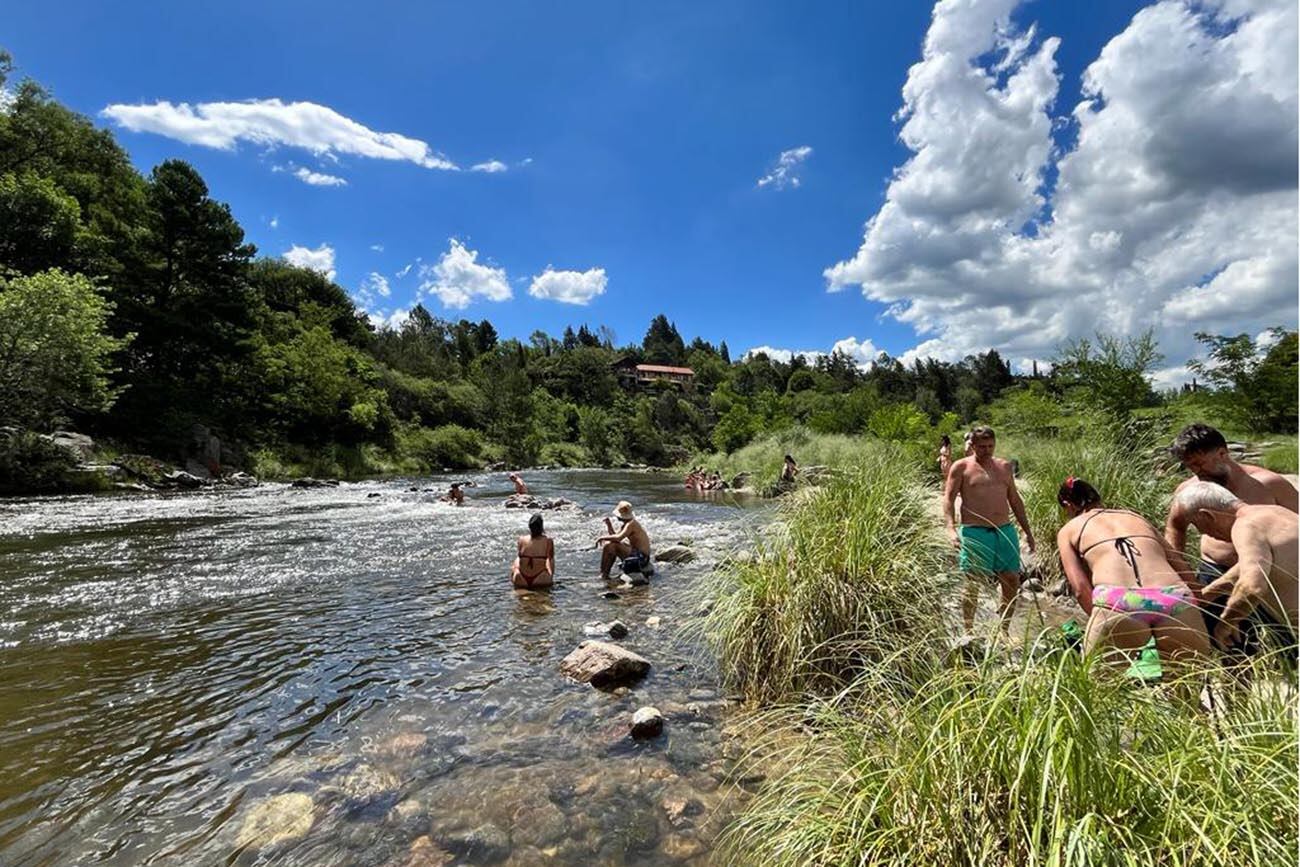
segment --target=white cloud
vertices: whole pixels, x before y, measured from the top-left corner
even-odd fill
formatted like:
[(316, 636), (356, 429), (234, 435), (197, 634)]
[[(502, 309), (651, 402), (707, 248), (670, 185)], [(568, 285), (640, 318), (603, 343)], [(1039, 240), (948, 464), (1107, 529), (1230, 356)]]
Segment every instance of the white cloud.
[(285, 102), (279, 99), (257, 99), (240, 102), (213, 102), (194, 105), (164, 101), (139, 105), (111, 104), (102, 111), (103, 115), (129, 131), (154, 133), (190, 144), (231, 151), (241, 141), (268, 147), (279, 146), (301, 148), (319, 156), (332, 157), (343, 155), (410, 162), (429, 169), (456, 170), (457, 166), (423, 141), (391, 132), (376, 131), (325, 106), (309, 102)]
[(379, 300), (390, 297), (391, 293), (390, 285), (385, 277), (377, 272), (370, 272), (362, 281), (357, 290), (353, 295), (354, 300), (359, 308), (366, 311), (376, 311), (376, 306)]
[(594, 268), (583, 272), (573, 271), (556, 271), (548, 266), (543, 273), (534, 277), (528, 291), (533, 297), (577, 305), (587, 305), (594, 298), (604, 293), (607, 285), (606, 271), (602, 268)]
[(382, 328), (399, 329), (410, 317), (410, 309), (397, 309), (390, 312), (382, 309), (367, 313), (367, 318), (376, 329)]
[(348, 184), (347, 180), (341, 177), (313, 171), (303, 167), (299, 167), (293, 173), (296, 178), (309, 185), (318, 186), (343, 186)]
[(294, 245), (282, 255), (283, 259), (293, 265), (316, 271), (322, 274), (328, 279), (332, 280), (335, 275), (335, 250), (327, 244), (322, 243), (319, 247), (315, 249)]
[(268, 225), (272, 229), (278, 229), (279, 223), (278, 216), (273, 216), (269, 221)]
[(467, 249), (458, 239), (452, 238), (449, 242), (449, 248), (434, 265), (420, 267), (421, 283), (419, 289), (420, 297), (430, 294), (436, 295), (446, 308), (463, 309), (478, 298), (496, 302), (508, 300), (513, 296), (505, 270), (478, 263), (478, 252)]
[(757, 181), (757, 188), (770, 186), (775, 189), (796, 188), (800, 185), (801, 181), (798, 173), (803, 163), (811, 154), (813, 150), (810, 146), (805, 145), (782, 151), (779, 155), (775, 164), (769, 172)]
[(505, 163), (495, 159), (492, 159), (487, 161), (475, 164), (471, 167), (471, 171), (487, 173), (499, 173), (508, 171), (508, 167)]
[(409, 263), (395, 273), (395, 278), (400, 279), (405, 278), (412, 269), (415, 263)]
[(371, 244), (369, 248), (371, 251), (380, 253), (384, 252), (384, 245), (380, 244)]
[[(1253, 333), (1275, 323), (1295, 324), (1297, 316), (1297, 24), (1293, 0), (1163, 0), (1138, 12), (1083, 73), (1083, 99), (1066, 120), (1053, 112), (1060, 82), (1054, 59), (1059, 40), (1016, 29), (1010, 20), (1017, 0), (943, 0), (936, 4), (920, 62), (911, 67), (903, 92), (901, 139), (914, 155), (892, 175), (884, 205), (869, 219), (857, 255), (825, 270), (832, 291), (854, 284), (925, 338), (903, 358), (925, 355), (954, 359), (993, 346), (1009, 357), (1047, 358), (1061, 341), (1099, 331), (1125, 336), (1153, 328), (1168, 359), (1178, 362), (1195, 353), (1192, 332)], [(1053, 127), (1071, 122), (1078, 138), (1067, 151), (1054, 142)]]
[(794, 356), (803, 356), (809, 364), (813, 364), (819, 359), (838, 351), (849, 357), (861, 368), (867, 368), (874, 363), (880, 352), (869, 338), (860, 339), (850, 336), (834, 342), (829, 352), (824, 350), (791, 350), (764, 345), (751, 348), (744, 354), (745, 358), (761, 353), (776, 361), (788, 364)]

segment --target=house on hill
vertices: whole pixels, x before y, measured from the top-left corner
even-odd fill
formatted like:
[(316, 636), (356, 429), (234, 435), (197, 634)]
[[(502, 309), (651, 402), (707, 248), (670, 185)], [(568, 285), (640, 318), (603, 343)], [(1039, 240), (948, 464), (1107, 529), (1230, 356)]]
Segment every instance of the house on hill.
[(661, 381), (673, 382), (685, 387), (692, 385), (694, 380), (694, 372), (692, 368), (650, 364), (641, 364), (630, 358), (625, 358), (615, 362), (612, 366), (621, 384), (626, 387), (635, 387), (644, 386)]

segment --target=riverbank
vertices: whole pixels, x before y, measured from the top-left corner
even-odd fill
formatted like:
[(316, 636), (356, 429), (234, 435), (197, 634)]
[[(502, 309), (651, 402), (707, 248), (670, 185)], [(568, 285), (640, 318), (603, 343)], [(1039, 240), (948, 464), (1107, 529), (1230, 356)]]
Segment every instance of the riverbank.
[[(1300, 805), (1294, 763), (1298, 746), (1294, 681), (1261, 662), (1251, 693), (1234, 692), (1222, 672), (1209, 672), (1218, 700), (1211, 712), (1174, 701), (1176, 685), (1143, 690), (1086, 665), (1053, 628), (1040, 632), (1033, 617), (1019, 619), (1012, 647), (981, 640), (954, 645), (958, 580), (934, 510), (921, 507), (937, 490), (906, 451), (880, 444), (857, 464), (782, 506), (779, 526), (752, 555), (719, 571), (711, 590), (712, 612), (702, 626), (718, 654), (726, 688), (741, 691), (756, 710), (738, 726), (748, 732), (749, 765), (769, 780), (723, 837), (724, 858), (783, 865), (880, 863), (1047, 864), (1283, 863), (1299, 843), (1293, 818)], [(1158, 514), (1178, 476), (1160, 472), (1136, 450), (1094, 440), (1026, 449), (1022, 461), (1028, 510), (1042, 546), (1039, 565), (1056, 569), (1050, 546), (1060, 520), (1054, 509), (1055, 487), (1068, 472), (1095, 481), (1110, 504)], [(990, 634), (995, 620), (986, 614), (979, 633)]]

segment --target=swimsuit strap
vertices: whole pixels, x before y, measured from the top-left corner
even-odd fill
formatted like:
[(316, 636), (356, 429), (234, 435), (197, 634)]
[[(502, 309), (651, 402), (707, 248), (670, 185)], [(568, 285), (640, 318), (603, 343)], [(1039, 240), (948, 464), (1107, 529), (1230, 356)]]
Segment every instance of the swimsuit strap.
[(1096, 509), (1083, 523), (1074, 545), (1075, 550), (1081, 558), (1089, 551), (1098, 546), (1109, 542), (1114, 544), (1116, 551), (1130, 566), (1139, 587), (1142, 586), (1137, 561), (1137, 557), (1141, 556), (1132, 540), (1136, 538), (1149, 538), (1162, 542), (1163, 538), (1151, 534), (1139, 533), (1108, 538), (1098, 540), (1083, 549), (1078, 548), (1087, 525), (1097, 513), (1108, 512), (1127, 514), (1136, 517), (1142, 517), (1136, 513), (1126, 509)]

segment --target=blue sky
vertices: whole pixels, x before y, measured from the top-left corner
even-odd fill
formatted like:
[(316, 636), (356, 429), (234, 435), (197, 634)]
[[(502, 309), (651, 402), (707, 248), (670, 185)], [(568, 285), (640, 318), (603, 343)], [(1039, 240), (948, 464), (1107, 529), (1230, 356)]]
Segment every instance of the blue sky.
[[(47, 3), (10, 2), (0, 36), (24, 74), (41, 81), (64, 103), (113, 129), (142, 171), (171, 156), (196, 164), (217, 198), (228, 202), (263, 255), (279, 256), (294, 247), (332, 249), (336, 281), (356, 291), (373, 271), (385, 277), (392, 295), (370, 303), (387, 314), (411, 306), (421, 285), (470, 278), (501, 296), (498, 268), (505, 271), (513, 297), (502, 302), (475, 295), (464, 309), (447, 309), (435, 294), (423, 301), (437, 315), (491, 319), (505, 335), (525, 337), (537, 327), (557, 335), (567, 323), (608, 324), (622, 341), (639, 340), (652, 316), (664, 311), (686, 335), (726, 340), (734, 353), (756, 346), (823, 351), (849, 336), (874, 350), (902, 353), (920, 345), (938, 356), (1001, 343), (1015, 359), (1047, 356), (1050, 346), (1010, 320), (1037, 316), (1026, 298), (999, 299), (1008, 312), (983, 326), (954, 318), (942, 298), (967, 292), (963, 272), (887, 273), (863, 225), (891, 198), (908, 201), (889, 181), (919, 149), (940, 156), (957, 152), (928, 131), (912, 149), (900, 142), (902, 89), (933, 24), (930, 3), (472, 3), (372, 4), (274, 3), (171, 4), (64, 2), (53, 16)], [(1057, 92), (1048, 111), (1053, 154), (1034, 146), (1041, 219), (1053, 213), (1057, 159), (1080, 135), (1069, 114), (1080, 100), (1081, 76), (1146, 3), (974, 1), (975, 18), (945, 8), (933, 26), (950, 19), (1000, 48), (957, 59), (987, 70), (994, 90), (1018, 68), (996, 69), (998, 52), (1019, 34), (1033, 50), (1059, 36), (1052, 58)], [(109, 108), (273, 100), (316, 104), (366, 128), (420, 142), (463, 170), (432, 169), (413, 162), (239, 140), (226, 149), (192, 143), (195, 135), (153, 114), (154, 131), (131, 131)], [(529, 286), (549, 265), (589, 289), (602, 268), (604, 291), (582, 306), (529, 296)], [(442, 276), (402, 268), (419, 260), (430, 268), (451, 250), (451, 237), (478, 259)], [(952, 96), (936, 83), (913, 115), (944, 116)], [(862, 247), (864, 258), (838, 282), (863, 290), (830, 292), (824, 270), (853, 259)], [(979, 187), (980, 160), (964, 159), (949, 180), (957, 190)], [(1260, 259), (1259, 251), (1227, 251), (1201, 274)], [(762, 184), (784, 153), (800, 147), (784, 180)], [(1100, 279), (1107, 290), (1131, 297), (1117, 271)], [(309, 185), (294, 172), (339, 178), (347, 185)], [(505, 164), (505, 172), (469, 171), (492, 160)], [(977, 118), (965, 132), (972, 142), (984, 139)], [(1171, 284), (1168, 297), (1206, 287)], [(1066, 332), (1100, 324), (1071, 320)], [(977, 214), (979, 202), (953, 205)]]

